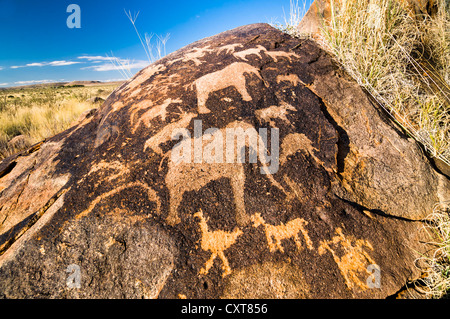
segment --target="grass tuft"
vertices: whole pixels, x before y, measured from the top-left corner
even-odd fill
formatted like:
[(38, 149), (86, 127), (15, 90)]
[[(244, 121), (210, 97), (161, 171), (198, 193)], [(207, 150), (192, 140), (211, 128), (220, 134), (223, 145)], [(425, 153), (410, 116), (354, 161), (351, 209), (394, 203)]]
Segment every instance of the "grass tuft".
[(303, 2), (303, 7), (300, 7), (298, 0), (290, 0), (290, 9), (289, 16), (287, 17), (283, 7), (284, 18), (284, 23), (279, 22), (276, 20), (268, 23), (273, 27), (278, 29), (283, 32), (295, 37), (301, 37), (302, 35), (298, 30), (297, 26), (298, 26), (301, 20), (307, 11), (306, 5), (306, 1)]
[(345, 1), (331, 0), (331, 20), (327, 23), (323, 23), (322, 35), (319, 39), (323, 47), (332, 53), (351, 76), (374, 97), (385, 110), (402, 126), (405, 131), (422, 144), (431, 156), (437, 158), (450, 165), (450, 23), (449, 3), (444, 0), (438, 0), (438, 12), (434, 15), (415, 16), (397, 0), (349, 0)]
[(433, 212), (428, 218), (428, 222), (426, 228), (430, 234), (431, 237), (437, 239), (428, 243), (431, 247), (433, 247), (431, 255), (421, 257), (417, 260), (417, 264), (420, 269), (425, 271), (426, 275), (422, 280), (420, 285), (414, 287), (415, 289), (429, 298), (448, 298), (450, 293), (450, 218), (449, 211), (442, 206), (437, 204)]

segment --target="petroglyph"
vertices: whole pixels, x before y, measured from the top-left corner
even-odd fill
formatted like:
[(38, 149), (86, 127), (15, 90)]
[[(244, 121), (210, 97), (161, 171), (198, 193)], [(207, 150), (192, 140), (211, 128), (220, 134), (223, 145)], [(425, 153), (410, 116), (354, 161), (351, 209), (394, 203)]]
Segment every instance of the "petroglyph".
[(242, 44), (238, 43), (234, 43), (236, 44), (231, 44), (222, 46), (217, 49), (217, 54), (219, 54), (223, 52), (224, 50), (226, 53), (227, 54), (234, 53), (237, 47), (242, 47)]
[(115, 195), (119, 193), (128, 188), (139, 187), (144, 189), (147, 191), (147, 195), (149, 200), (155, 202), (157, 206), (156, 210), (158, 214), (160, 213), (161, 203), (158, 195), (155, 190), (150, 187), (142, 182), (136, 181), (137, 182), (132, 182), (118, 187), (108, 192), (106, 192), (92, 200), (88, 208), (77, 215), (76, 218), (80, 218), (88, 215), (95, 207), (98, 203), (105, 199)]
[[(146, 99), (137, 103), (136, 103), (130, 107), (130, 112), (129, 110), (130, 116), (130, 123), (132, 124), (136, 122), (135, 119), (136, 116), (138, 112), (144, 109), (149, 109), (153, 107), (153, 101), (149, 99)], [(136, 129), (136, 127), (133, 132), (134, 134)]]
[(193, 113), (184, 113), (179, 120), (172, 123), (168, 124), (160, 131), (147, 140), (144, 145), (144, 151), (149, 148), (162, 157), (163, 152), (160, 145), (166, 142), (171, 141), (173, 131), (182, 128), (186, 128), (194, 117), (197, 115)]
[(200, 58), (204, 57), (206, 53), (214, 51), (213, 50), (208, 48), (211, 46), (206, 46), (203, 48), (195, 48), (189, 52), (185, 54), (182, 58), (175, 59), (169, 62), (169, 64), (173, 64), (178, 61), (186, 62), (190, 61), (194, 62), (195, 66), (199, 66), (204, 62), (200, 61)]
[(180, 222), (178, 214), (178, 208), (181, 203), (184, 193), (190, 191), (198, 191), (210, 182), (223, 177), (229, 179), (233, 192), (236, 208), (236, 219), (239, 225), (247, 224), (248, 220), (245, 211), (244, 195), (245, 177), (244, 169), (242, 164), (219, 163), (215, 164), (182, 163), (177, 165), (171, 165), (169, 161), (169, 170), (166, 176), (166, 186), (168, 187), (170, 195), (170, 210), (167, 219), (167, 224), (174, 225)]
[(114, 113), (118, 111), (124, 107), (125, 106), (123, 102), (119, 101), (118, 101), (113, 104), (112, 105), (110, 109), (102, 119), (100, 123), (99, 124), (99, 128), (102, 128), (106, 122), (106, 121), (110, 114)]
[(163, 76), (157, 85), (153, 85), (151, 86), (151, 90), (159, 90), (164, 89), (165, 93), (167, 88), (172, 87), (177, 87), (180, 83), (179, 79), (183, 79), (181, 75), (177, 73), (168, 75)]
[(285, 58), (290, 62), (288, 63), (292, 63), (292, 59), (290, 58), (301, 58), (296, 54), (283, 51), (266, 51), (265, 54), (271, 57), (274, 61), (274, 62), (278, 62), (278, 59), (281, 58)]
[[(154, 106), (151, 106), (150, 109), (140, 116), (131, 133), (135, 133), (141, 123), (142, 123), (148, 127), (150, 126), (151, 119), (152, 120), (156, 118), (160, 116), (162, 121), (166, 121), (167, 108), (172, 104), (177, 104), (182, 103), (182, 99), (175, 99), (167, 98), (162, 104)], [(133, 117), (134, 119), (135, 112), (132, 112), (131, 117)], [(137, 104), (139, 104), (148, 102), (149, 101), (144, 101), (139, 103)]]
[(297, 86), (299, 83), (303, 83), (302, 82), (296, 74), (291, 74), (287, 75), (278, 75), (276, 78), (277, 85), (278, 84), (282, 82), (290, 82), (293, 86)]
[(119, 127), (116, 125), (106, 124), (104, 125), (100, 125), (98, 130), (97, 131), (96, 138), (94, 142), (94, 148), (96, 148), (100, 146), (107, 141), (112, 137), (117, 137), (119, 134)]
[(133, 89), (157, 73), (163, 71), (167, 68), (163, 65), (161, 64), (157, 64), (155, 65), (151, 65), (146, 68), (137, 76), (131, 81), (127, 85), (124, 90), (131, 90)]
[(198, 111), (201, 114), (209, 113), (210, 111), (206, 106), (206, 102), (210, 94), (211, 93), (232, 86), (234, 86), (242, 97), (243, 101), (251, 101), (252, 99), (246, 88), (246, 79), (244, 75), (246, 73), (252, 75), (256, 75), (262, 82), (263, 80), (258, 69), (246, 63), (240, 62), (235, 62), (221, 70), (207, 74), (196, 80), (192, 85), (196, 86), (197, 93)]
[(314, 152), (319, 152), (319, 150), (312, 146), (312, 141), (307, 137), (303, 134), (299, 133), (293, 133), (289, 134), (283, 139), (281, 147), (280, 164), (281, 165), (285, 164), (289, 156), (294, 155), (299, 151), (303, 150), (307, 152), (316, 162), (323, 166), (324, 162), (317, 157), (316, 157)]
[(234, 244), (239, 236), (243, 233), (239, 228), (235, 228), (232, 232), (227, 232), (220, 230), (213, 231), (209, 231), (207, 220), (203, 215), (202, 210), (201, 210), (193, 215), (199, 219), (199, 224), (201, 232), (201, 248), (206, 251), (210, 251), (211, 255), (204, 267), (200, 270), (200, 274), (207, 275), (215, 260), (217, 256), (221, 259), (222, 263), (222, 271), (223, 269), (222, 278), (228, 275), (232, 272), (228, 261), (224, 253), (224, 251)]
[(125, 98), (129, 102), (133, 102), (135, 97), (139, 97), (145, 94), (153, 93), (158, 93), (158, 95), (163, 96), (169, 92), (169, 88), (176, 87), (180, 84), (178, 80), (181, 76), (175, 73), (176, 74), (164, 75), (158, 75), (158, 83), (157, 85), (152, 82), (142, 87), (136, 88)]
[(255, 111), (255, 114), (257, 118), (264, 121), (269, 123), (271, 127), (276, 127), (276, 123), (271, 119), (277, 118), (283, 121), (287, 124), (291, 124), (289, 120), (288, 120), (286, 116), (289, 110), (290, 111), (296, 111), (296, 108), (289, 104), (284, 102), (281, 102), (280, 106), (273, 106)]
[[(373, 251), (372, 245), (366, 240), (359, 239), (355, 241), (344, 236), (342, 229), (340, 227), (335, 230), (337, 235), (328, 241), (321, 241), (318, 250), (319, 254), (322, 255), (328, 251), (332, 254), (333, 258), (345, 280), (346, 285), (350, 290), (356, 286), (363, 290), (368, 288), (365, 281), (361, 281), (359, 276), (363, 273), (367, 274), (366, 277), (372, 273), (367, 271), (367, 266), (370, 264), (377, 264), (363, 248), (366, 247)], [(343, 255), (339, 257), (336, 251), (344, 251)], [(339, 245), (340, 247), (332, 249)]]
[(246, 58), (247, 56), (254, 55), (258, 56), (261, 60), (262, 58), (260, 51), (261, 52), (265, 52), (267, 51), (266, 48), (260, 45), (259, 44), (256, 48), (252, 48), (238, 52), (233, 54), (234, 56), (245, 61), (249, 61)]
[[(229, 162), (225, 163), (195, 163), (195, 154), (191, 154), (191, 160), (175, 162), (169, 159), (168, 170), (165, 181), (170, 194), (170, 209), (167, 221), (171, 226), (180, 222), (177, 211), (185, 192), (192, 191), (198, 191), (212, 181), (222, 178), (228, 178), (232, 187), (236, 208), (236, 220), (239, 225), (246, 225), (250, 220), (245, 211), (244, 195), (245, 177), (244, 168), (242, 163)], [(222, 136), (226, 136), (226, 130), (232, 128), (240, 128), (244, 130), (252, 129), (256, 131), (253, 126), (245, 122), (235, 121), (224, 128), (220, 130)], [(274, 179), (264, 162), (261, 169), (271, 184), (287, 194), (282, 186)], [(194, 145), (198, 142), (193, 138), (182, 140), (188, 145)], [(260, 135), (256, 132), (258, 140), (260, 146), (265, 144)], [(227, 147), (221, 147), (224, 153), (222, 159), (230, 156), (226, 151)], [(209, 144), (215, 141), (203, 140), (203, 147), (208, 147)], [(234, 138), (233, 143), (236, 147), (233, 153), (240, 154), (241, 149), (237, 149), (238, 145), (234, 143)], [(245, 139), (245, 147), (251, 145), (249, 140)], [(171, 158), (172, 149), (166, 156)], [(266, 148), (262, 151), (260, 147), (260, 151), (266, 152)]]
[(252, 214), (251, 218), (253, 222), (253, 226), (256, 228), (262, 225), (264, 228), (269, 248), (271, 252), (275, 252), (277, 249), (282, 252), (285, 252), (280, 242), (283, 240), (292, 238), (295, 242), (298, 249), (300, 250), (302, 246), (301, 242), (298, 236), (298, 233), (301, 232), (305, 241), (306, 245), (309, 250), (313, 250), (313, 245), (308, 233), (304, 227), (309, 223), (301, 218), (297, 218), (290, 221), (285, 224), (275, 225), (267, 224), (263, 218), (259, 213), (257, 213), (253, 215)]
[(124, 103), (120, 101), (115, 102), (111, 107), (111, 111), (107, 114), (111, 113), (114, 113), (118, 111), (124, 107)]
[(88, 176), (96, 172), (104, 170), (112, 170), (118, 172), (115, 174), (108, 174), (107, 180), (112, 181), (118, 178), (128, 174), (130, 173), (129, 169), (123, 164), (119, 161), (115, 161), (107, 162), (103, 160), (99, 163), (94, 165), (90, 170), (87, 175)]

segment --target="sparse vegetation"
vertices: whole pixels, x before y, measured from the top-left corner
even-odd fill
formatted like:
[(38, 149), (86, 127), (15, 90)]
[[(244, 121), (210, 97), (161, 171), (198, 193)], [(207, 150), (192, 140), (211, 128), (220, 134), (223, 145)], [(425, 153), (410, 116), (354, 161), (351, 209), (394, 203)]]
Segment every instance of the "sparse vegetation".
[(399, 1), (391, 0), (362, 1), (352, 0), (341, 2), (331, 0), (332, 15), (331, 21), (323, 26), (322, 45), (335, 55), (350, 75), (374, 97), (395, 119), (407, 132), (424, 146), (431, 156), (450, 164), (450, 91), (449, 87), (450, 61), (450, 13), (447, 1), (438, 0), (438, 11), (434, 16), (425, 15), (415, 18)]
[(427, 243), (433, 247), (432, 254), (419, 258), (417, 264), (422, 269), (427, 269), (427, 276), (422, 281), (422, 285), (416, 286), (416, 289), (430, 298), (448, 298), (450, 291), (450, 216), (447, 210), (440, 205), (436, 205), (434, 211), (429, 217), (429, 222), (426, 227), (432, 237), (436, 238), (436, 241)]
[(269, 24), (281, 31), (296, 37), (301, 37), (302, 35), (297, 28), (301, 20), (307, 11), (306, 5), (306, 1), (303, 2), (303, 7), (299, 6), (298, 0), (290, 0), (290, 9), (289, 16), (287, 17), (283, 7), (284, 17), (284, 23), (274, 21)]
[[(20, 88), (13, 88), (4, 90), (0, 90), (0, 160), (24, 149), (37, 142), (61, 132), (66, 129), (85, 111), (100, 106), (92, 101), (87, 101), (92, 97), (100, 97), (105, 98), (117, 87), (117, 83), (90, 86), (76, 85), (52, 87)], [(15, 144), (9, 143), (13, 138), (21, 135), (23, 136), (20, 143)]]

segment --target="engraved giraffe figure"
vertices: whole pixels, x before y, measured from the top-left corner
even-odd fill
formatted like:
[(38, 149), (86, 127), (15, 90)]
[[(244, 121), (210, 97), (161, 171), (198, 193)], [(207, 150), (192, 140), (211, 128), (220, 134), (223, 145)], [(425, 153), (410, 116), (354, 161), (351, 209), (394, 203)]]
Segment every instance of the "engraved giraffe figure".
[(269, 248), (271, 252), (275, 252), (277, 249), (282, 252), (285, 252), (281, 244), (281, 240), (286, 239), (293, 238), (295, 242), (298, 249), (301, 250), (301, 242), (298, 236), (299, 231), (303, 234), (304, 239), (309, 250), (312, 250), (313, 248), (312, 242), (307, 232), (304, 227), (309, 223), (301, 218), (297, 218), (288, 222), (285, 224), (275, 225), (267, 224), (263, 218), (259, 213), (255, 213), (251, 218), (254, 224), (252, 225), (256, 228), (261, 225), (264, 227)]
[(210, 251), (212, 253), (210, 257), (206, 263), (205, 262), (205, 267), (200, 270), (200, 274), (208, 274), (209, 270), (213, 265), (216, 257), (220, 258), (222, 262), (222, 269), (223, 271), (222, 276), (225, 277), (231, 273), (231, 269), (229, 265), (228, 261), (224, 254), (224, 251), (234, 244), (239, 236), (243, 233), (239, 228), (235, 228), (232, 233), (220, 230), (213, 231), (209, 231), (207, 220), (203, 215), (202, 210), (194, 214), (194, 216), (200, 219), (199, 224), (201, 232), (201, 248), (206, 251)]

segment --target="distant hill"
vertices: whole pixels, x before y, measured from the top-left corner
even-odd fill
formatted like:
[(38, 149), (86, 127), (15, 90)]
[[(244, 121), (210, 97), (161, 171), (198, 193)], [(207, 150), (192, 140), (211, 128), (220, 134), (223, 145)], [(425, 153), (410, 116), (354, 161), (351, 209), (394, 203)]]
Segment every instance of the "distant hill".
[(36, 84), (19, 86), (9, 87), (0, 88), (0, 91), (3, 90), (23, 88), (23, 89), (32, 88), (55, 87), (64, 86), (96, 86), (108, 84), (114, 85), (115, 84), (120, 84), (124, 82), (125, 81), (113, 81), (109, 82), (95, 81), (73, 81), (69, 82), (60, 82), (48, 83)]

